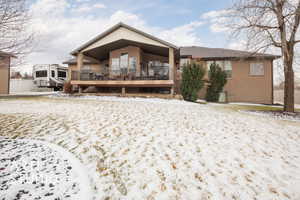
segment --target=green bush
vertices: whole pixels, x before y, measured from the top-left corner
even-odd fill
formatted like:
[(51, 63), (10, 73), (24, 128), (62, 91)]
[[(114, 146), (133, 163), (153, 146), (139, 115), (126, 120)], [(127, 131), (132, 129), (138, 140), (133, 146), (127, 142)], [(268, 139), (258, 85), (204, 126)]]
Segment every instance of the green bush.
[(209, 86), (207, 87), (206, 100), (206, 101), (211, 102), (218, 102), (220, 92), (224, 91), (223, 90), (223, 88), (227, 82), (227, 77), (226, 72), (221, 69), (217, 64), (214, 63), (210, 65), (209, 76)]
[(205, 70), (201, 65), (194, 63), (186, 65), (183, 68), (182, 78), (182, 82), (180, 87), (181, 93), (184, 99), (184, 100), (189, 101), (195, 102), (198, 98), (198, 95), (199, 89), (200, 91), (204, 84), (203, 79), (203, 77), (205, 73)]

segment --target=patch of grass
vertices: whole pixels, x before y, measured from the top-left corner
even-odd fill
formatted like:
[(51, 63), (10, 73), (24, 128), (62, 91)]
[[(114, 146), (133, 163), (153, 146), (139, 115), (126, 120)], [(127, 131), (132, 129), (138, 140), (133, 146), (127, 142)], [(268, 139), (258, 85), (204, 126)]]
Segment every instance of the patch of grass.
[[(277, 107), (265, 105), (258, 106), (254, 105), (229, 105), (228, 108), (229, 108), (236, 111), (240, 110), (244, 110), (259, 111), (283, 111), (283, 108), (281, 107)], [(300, 109), (295, 109), (296, 112), (300, 112)]]
[(204, 102), (200, 101), (202, 102), (194, 102), (200, 104), (204, 104), (204, 105), (208, 103), (206, 102), (202, 101)]

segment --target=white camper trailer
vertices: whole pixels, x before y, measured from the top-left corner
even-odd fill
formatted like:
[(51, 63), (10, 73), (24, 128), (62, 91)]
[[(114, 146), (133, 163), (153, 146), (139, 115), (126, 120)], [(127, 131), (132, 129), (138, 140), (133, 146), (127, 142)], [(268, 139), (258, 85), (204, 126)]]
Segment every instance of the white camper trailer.
[(61, 66), (57, 64), (44, 64), (40, 65), (37, 65), (33, 66), (33, 73), (34, 83), (39, 87), (43, 87), (54, 88), (54, 90), (57, 90), (62, 89), (64, 83), (67, 79), (67, 71), (68, 71), (67, 67)]

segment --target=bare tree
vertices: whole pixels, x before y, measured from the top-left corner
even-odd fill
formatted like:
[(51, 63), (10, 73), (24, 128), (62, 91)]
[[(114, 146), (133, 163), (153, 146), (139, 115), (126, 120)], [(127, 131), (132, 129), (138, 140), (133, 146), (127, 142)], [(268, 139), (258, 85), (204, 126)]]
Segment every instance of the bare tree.
[[(34, 34), (29, 30), (30, 24), (30, 18), (26, 3), (26, 0), (0, 0), (0, 51), (6, 51), (12, 53), (21, 58), (31, 52), (33, 47), (33, 39)], [(20, 60), (22, 59), (17, 59)]]
[(293, 66), (295, 59), (295, 45), (300, 42), (299, 34), (300, 12), (300, 0), (237, 0), (230, 12), (230, 18), (231, 16), (230, 24), (234, 30), (234, 34), (238, 34), (246, 39), (248, 48), (257, 51), (265, 51), (270, 48), (280, 48), (283, 59), (285, 85), (284, 88), (284, 111), (289, 112), (294, 112), (294, 71)]

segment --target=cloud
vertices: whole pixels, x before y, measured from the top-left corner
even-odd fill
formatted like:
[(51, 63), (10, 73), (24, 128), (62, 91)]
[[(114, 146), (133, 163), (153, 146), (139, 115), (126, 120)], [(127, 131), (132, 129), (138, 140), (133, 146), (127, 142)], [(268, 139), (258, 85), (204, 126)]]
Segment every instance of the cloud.
[(230, 49), (241, 50), (247, 51), (246, 47), (247, 45), (246, 46), (246, 41), (244, 40), (236, 40), (228, 44), (228, 48)]
[(196, 21), (168, 30), (165, 30), (161, 32), (161, 33), (157, 35), (162, 38), (179, 46), (183, 46), (188, 45), (186, 46), (193, 45), (201, 45), (201, 42), (198, 36), (196, 35), (195, 30), (199, 27), (203, 25), (204, 23), (200, 21)]
[(233, 12), (230, 10), (215, 10), (213, 11), (212, 11), (202, 14), (200, 18), (206, 21), (206, 23), (210, 25), (210, 28), (211, 32), (218, 33), (222, 32), (226, 32), (230, 29), (226, 26), (227, 21), (228, 23), (228, 19), (226, 16)]
[(96, 9), (102, 9), (107, 7), (103, 4), (99, 3), (91, 5), (89, 4), (85, 4), (79, 5), (71, 10), (74, 12), (81, 13), (86, 12), (90, 12)]
[(105, 8), (107, 7), (103, 4), (99, 3), (95, 4), (92, 6), (95, 8)]
[[(161, 27), (149, 26), (142, 16), (121, 10), (118, 10), (107, 16), (95, 16), (88, 13), (73, 14), (70, 8), (74, 8), (74, 4), (70, 4), (68, 0), (38, 0), (30, 7), (30, 11), (32, 14), (32, 24), (31, 29), (36, 33), (39, 44), (34, 52), (27, 59), (29, 65), (38, 64), (49, 64), (56, 63), (60, 64), (70, 57), (69, 52), (70, 52), (84, 43), (93, 38), (107, 29), (121, 21), (134, 27), (177, 45), (191, 45), (200, 44), (200, 40), (196, 34), (197, 28), (203, 24), (201, 21), (196, 21), (169, 29), (163, 28)], [(94, 4), (93, 7), (103, 7), (102, 4)]]

